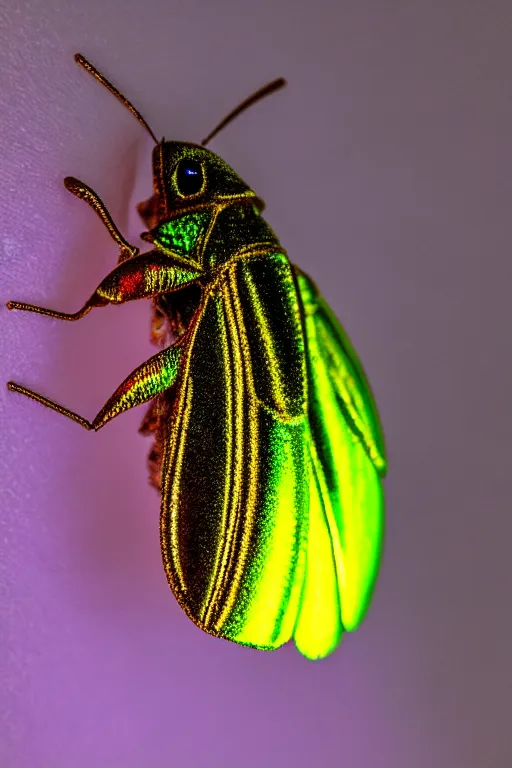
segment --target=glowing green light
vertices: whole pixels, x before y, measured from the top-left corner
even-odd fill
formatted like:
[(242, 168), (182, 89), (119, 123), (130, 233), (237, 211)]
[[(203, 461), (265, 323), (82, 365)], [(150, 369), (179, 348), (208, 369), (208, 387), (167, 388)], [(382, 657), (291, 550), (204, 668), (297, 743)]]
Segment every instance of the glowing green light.
[(181, 255), (190, 255), (195, 251), (201, 236), (205, 233), (209, 218), (209, 214), (204, 212), (197, 212), (178, 217), (170, 220), (161, 225), (154, 236), (155, 243), (160, 245)]

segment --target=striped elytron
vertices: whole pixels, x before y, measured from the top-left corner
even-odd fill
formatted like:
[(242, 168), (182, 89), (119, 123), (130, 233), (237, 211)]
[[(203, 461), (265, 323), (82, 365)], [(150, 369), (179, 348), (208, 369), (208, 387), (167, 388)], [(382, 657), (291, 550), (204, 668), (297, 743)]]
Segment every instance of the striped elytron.
[(93, 422), (11, 381), (8, 388), (26, 395), (95, 431), (126, 409), (151, 401), (140, 430), (155, 440), (149, 458), (150, 480), (161, 492), (161, 547), (167, 579), (182, 608), (197, 625), (211, 634), (260, 649), (273, 650), (293, 638), (299, 651), (311, 660), (328, 655), (339, 642), (344, 630), (355, 630), (365, 615), (378, 570), (383, 534), (383, 497), (381, 478), (385, 472), (384, 443), (376, 407), (359, 360), (346, 335), (310, 278), (290, 262), (273, 231), (260, 215), (264, 203), (222, 159), (204, 147), (209, 138), (247, 106), (285, 83), (277, 80), (245, 101), (200, 145), (158, 140), (140, 114), (82, 55), (74, 58), (129, 108), (157, 142), (153, 154), (154, 195), (138, 208), (148, 230), (143, 236), (154, 248), (142, 254), (122, 237), (99, 197), (83, 183), (67, 177), (65, 186), (95, 210), (120, 248), (119, 263), (77, 313), (69, 314), (11, 301), (9, 309), (27, 310), (66, 320), (78, 320), (93, 308), (143, 298), (153, 298), (152, 339), (162, 349), (130, 375), (113, 394)]

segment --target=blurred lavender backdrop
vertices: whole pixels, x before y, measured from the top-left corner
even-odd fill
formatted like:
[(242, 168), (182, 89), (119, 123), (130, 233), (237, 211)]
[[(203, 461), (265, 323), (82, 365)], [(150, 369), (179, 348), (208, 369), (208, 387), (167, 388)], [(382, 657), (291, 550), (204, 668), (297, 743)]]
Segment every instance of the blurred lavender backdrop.
[(137, 435), (142, 408), (93, 435), (4, 389), (11, 377), (91, 417), (126, 374), (150, 354), (147, 303), (98, 310), (76, 325), (0, 310), (0, 765), (4, 768), (150, 768), (162, 766), (408, 768), (506, 768), (512, 764), (512, 698), (510, 590), (511, 325), (512, 83), (512, 7), (507, 0), (430, 2), (236, 0), (196, 1), (4, 0), (0, 4), (1, 207), (0, 216), (1, 301), (18, 299), (74, 311), (115, 263), (116, 250), (91, 210), (63, 190), (62, 176), (77, 175), (98, 191), (129, 238), (142, 231), (133, 204), (150, 193), (150, 141), (135, 120), (72, 61), (73, 52), (82, 51), (134, 101), (160, 136), (197, 141), (238, 101), (266, 81), (283, 74), (291, 85), (231, 125), (212, 145), (267, 200), (267, 216), (294, 260), (317, 280), (359, 349), (380, 405), (390, 452), (386, 554), (375, 600), (365, 625), (327, 660), (312, 665), (288, 647), (269, 655), (206, 637), (181, 612), (167, 586), (159, 557), (157, 496), (146, 484), (147, 441)]

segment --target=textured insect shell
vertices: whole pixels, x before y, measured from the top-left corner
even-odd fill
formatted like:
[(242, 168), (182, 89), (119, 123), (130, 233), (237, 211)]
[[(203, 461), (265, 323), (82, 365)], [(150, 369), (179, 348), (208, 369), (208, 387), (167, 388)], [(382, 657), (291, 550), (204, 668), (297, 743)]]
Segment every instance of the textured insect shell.
[[(139, 207), (156, 247), (178, 254), (201, 268), (203, 292), (184, 337), (180, 371), (161, 433), (163, 447), (161, 529), (162, 556), (170, 586), (189, 617), (205, 631), (237, 642), (270, 650), (291, 639), (299, 608), (308, 520), (309, 484), (306, 450), (307, 419), (305, 354), (300, 302), (294, 270), (273, 231), (260, 215), (263, 204), (245, 182), (217, 155), (193, 144), (163, 142), (153, 150), (155, 195)], [(196, 196), (182, 197), (177, 184), (176, 165), (185, 158), (192, 159), (204, 167), (205, 185)], [(160, 309), (172, 319), (174, 295), (160, 298)]]

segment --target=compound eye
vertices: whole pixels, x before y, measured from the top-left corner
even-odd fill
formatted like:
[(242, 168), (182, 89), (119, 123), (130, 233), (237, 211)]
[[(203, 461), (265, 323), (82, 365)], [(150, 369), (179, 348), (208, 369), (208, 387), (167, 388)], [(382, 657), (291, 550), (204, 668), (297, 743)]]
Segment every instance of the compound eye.
[(184, 197), (196, 195), (203, 189), (204, 179), (204, 172), (201, 163), (192, 159), (183, 159), (178, 164), (176, 171), (176, 180), (178, 191)]

